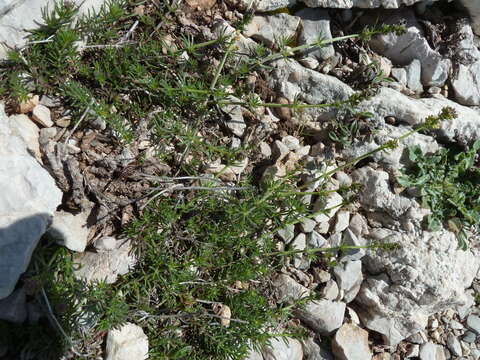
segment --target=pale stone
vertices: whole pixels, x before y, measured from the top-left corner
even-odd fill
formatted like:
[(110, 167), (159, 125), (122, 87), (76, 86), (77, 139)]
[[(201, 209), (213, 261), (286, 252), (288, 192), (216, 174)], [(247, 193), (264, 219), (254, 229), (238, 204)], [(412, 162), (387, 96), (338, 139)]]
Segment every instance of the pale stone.
[(64, 246), (73, 251), (79, 252), (83, 252), (86, 248), (89, 232), (87, 225), (88, 214), (82, 212), (76, 215), (63, 211), (59, 211), (54, 214), (53, 222), (48, 231), (48, 235), (55, 239), (59, 244)]
[(338, 360), (368, 360), (372, 358), (372, 354), (369, 347), (368, 340), (368, 332), (353, 324), (346, 323), (340, 328), (335, 335), (332, 346), (333, 352)]
[(148, 359), (148, 353), (149, 345), (147, 337), (139, 326), (131, 323), (126, 323), (119, 328), (108, 331), (106, 346), (106, 356), (105, 360), (143, 360)]
[(278, 274), (273, 280), (272, 284), (274, 289), (274, 293), (275, 297), (278, 302), (283, 302), (290, 303), (310, 295), (310, 290), (297, 282), (292, 278), (285, 274)]
[(132, 251), (131, 241), (125, 241), (113, 251), (97, 253), (91, 252), (86, 252), (74, 255), (74, 262), (80, 266), (75, 271), (76, 278), (86, 281), (88, 283), (92, 283), (100, 281), (104, 281), (110, 284), (116, 282), (118, 277), (127, 273), (136, 265), (136, 258)]
[(274, 338), (270, 340), (270, 345), (264, 348), (262, 352), (264, 360), (303, 360), (303, 353), (302, 344), (298, 340), (291, 338)]
[(317, 300), (315, 301), (308, 302), (304, 308), (295, 310), (294, 315), (296, 316), (310, 328), (317, 333), (325, 336), (329, 335), (342, 325), (345, 314), (345, 310), (346, 306), (345, 303), (341, 302), (326, 300)]
[(286, 38), (293, 38), (295, 35), (301, 19), (298, 17), (283, 13), (270, 15), (262, 15), (254, 16), (251, 21), (247, 25), (243, 33), (246, 36), (250, 37), (263, 43), (269, 47), (273, 47), (274, 45), (278, 45), (278, 42)]
[(50, 109), (43, 105), (39, 104), (34, 107), (32, 111), (32, 119), (41, 125), (45, 127), (52, 127), (54, 124), (51, 118), (51, 114)]
[(54, 212), (62, 199), (62, 193), (56, 186), (54, 180), (44, 168), (29, 153), (24, 140), (13, 134), (10, 124), (11, 120), (5, 114), (3, 104), (0, 104), (0, 184), (2, 191), (0, 191), (0, 299), (7, 297), (13, 290), (18, 279), (28, 266), (32, 254), (39, 240), (50, 224)]

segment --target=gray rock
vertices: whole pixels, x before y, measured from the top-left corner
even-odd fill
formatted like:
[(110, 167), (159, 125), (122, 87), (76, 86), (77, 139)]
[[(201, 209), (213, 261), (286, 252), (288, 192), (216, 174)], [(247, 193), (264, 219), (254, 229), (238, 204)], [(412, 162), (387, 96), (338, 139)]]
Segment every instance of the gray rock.
[(131, 360), (133, 359), (144, 360), (148, 358), (149, 344), (147, 337), (139, 326), (131, 323), (125, 323), (120, 328), (111, 330), (108, 332), (106, 344), (106, 355), (105, 360)]
[(290, 7), (296, 4), (297, 0), (258, 0), (256, 3), (256, 10), (259, 12), (267, 12), (283, 8)]
[(75, 277), (80, 280), (84, 280), (88, 283), (92, 283), (105, 280), (104, 281), (110, 284), (116, 282), (118, 277), (127, 273), (136, 265), (136, 258), (132, 251), (131, 242), (128, 240), (119, 245), (117, 249), (107, 252), (98, 253), (90, 252), (79, 253), (74, 256), (74, 262), (79, 265), (79, 269), (75, 271)]
[(352, 301), (358, 293), (363, 280), (362, 267), (362, 262), (358, 260), (354, 261), (349, 261), (338, 264), (340, 265), (335, 266), (333, 271), (338, 284), (339, 288), (345, 292), (344, 300), (347, 304)]
[(304, 308), (295, 310), (293, 314), (319, 335), (328, 336), (342, 325), (345, 314), (345, 310), (346, 306), (345, 303), (341, 302), (326, 300), (318, 300), (314, 301), (308, 302)]
[(475, 44), (474, 35), (470, 26), (465, 24), (458, 33), (460, 39), (458, 46), (457, 57), (469, 60), (468, 61), (462, 62), (458, 62), (457, 67), (458, 67), (451, 79), (452, 89), (454, 90), (455, 98), (460, 104), (467, 105), (480, 105), (480, 53)]
[(386, 342), (393, 345), (398, 343), (405, 338), (424, 329), (430, 315), (452, 308), (467, 301), (467, 297), (465, 289), (469, 287), (479, 268), (479, 258), (472, 250), (464, 251), (458, 249), (458, 243), (454, 234), (446, 231), (433, 232), (405, 233), (390, 231), (387, 236), (389, 242), (400, 244), (400, 249), (393, 251), (368, 251), (366, 256), (362, 259), (365, 270), (372, 274), (385, 274), (381, 276), (371, 277), (365, 280), (356, 301), (361, 305), (359, 315), (364, 325), (368, 328), (383, 334)]
[(402, 68), (393, 68), (391, 72), (393, 78), (395, 79), (401, 84), (406, 86), (407, 84), (407, 73), (406, 69)]
[[(364, 246), (368, 243), (361, 237), (356, 235), (348, 228), (343, 234), (342, 240), (344, 245), (353, 246)], [(360, 260), (366, 253), (366, 249), (361, 248), (357, 249), (351, 249), (342, 251), (342, 256), (341, 261), (344, 262), (349, 261)]]
[(302, 232), (307, 233), (311, 233), (314, 229), (316, 225), (316, 222), (313, 220), (308, 218), (304, 218), (299, 224), (299, 226)]
[(370, 360), (372, 357), (368, 342), (368, 332), (353, 324), (346, 323), (336, 333), (332, 344), (332, 348), (336, 359), (341, 360)]
[(467, 319), (466, 323), (469, 328), (478, 334), (480, 334), (480, 317), (476, 315), (472, 314), (468, 316)]
[(306, 338), (308, 339), (303, 340), (302, 344), (303, 346), (304, 360), (334, 360), (333, 354), (328, 350), (321, 347), (311, 338)]
[(404, 21), (407, 30), (405, 34), (399, 35), (391, 33), (374, 37), (370, 43), (373, 49), (382, 55), (387, 57), (394, 63), (400, 65), (408, 65), (415, 59), (419, 60), (422, 66), (421, 73), (423, 86), (442, 86), (448, 78), (449, 72), (451, 65), (450, 61), (444, 58), (436, 51), (431, 48), (423, 33), (422, 27), (418, 22), (412, 8), (406, 8), (381, 21), (386, 24), (397, 24)]
[(10, 120), (5, 114), (3, 105), (0, 103), (0, 185), (2, 189), (0, 193), (0, 299), (7, 297), (13, 290), (19, 277), (26, 269), (30, 261), (31, 256), (40, 238), (49, 226), (55, 209), (61, 204), (62, 194), (55, 184), (54, 180), (44, 168), (31, 156), (23, 139), (13, 134), (10, 124)]
[(268, 47), (272, 47), (279, 44), (283, 39), (290, 38), (294, 38), (301, 19), (298, 17), (283, 13), (272, 15), (265, 15), (254, 16), (251, 21), (246, 27), (243, 33), (246, 36), (250, 37), (263, 43)]
[(408, 337), (406, 340), (411, 343), (417, 344), (421, 344), (419, 345), (426, 343), (428, 340), (428, 338), (425, 332), (421, 331)]
[(336, 300), (339, 295), (339, 289), (337, 283), (333, 280), (329, 280), (321, 291), (320, 293), (322, 298), (328, 300)]
[(359, 201), (366, 210), (373, 211), (378, 211), (387, 213), (394, 218), (397, 219), (407, 212), (413, 205), (411, 200), (393, 193), (389, 184), (389, 176), (387, 172), (373, 169), (371, 167), (365, 166), (352, 173), (353, 179), (358, 182), (364, 185), (364, 191), (360, 192)]
[(444, 349), (441, 345), (438, 345), (431, 342), (428, 342), (420, 346), (420, 355), (419, 353), (420, 360), (446, 360)]
[(59, 244), (64, 246), (73, 251), (79, 252), (83, 252), (86, 248), (89, 232), (87, 225), (87, 221), (88, 215), (83, 212), (75, 215), (64, 211), (55, 212), (52, 224), (47, 233), (51, 237), (55, 239)]
[(262, 352), (264, 360), (303, 360), (303, 353), (302, 344), (298, 340), (291, 338), (273, 338), (270, 342), (270, 346), (263, 348)]
[(286, 243), (288, 243), (294, 238), (295, 230), (295, 226), (291, 224), (287, 225), (284, 228), (277, 231), (277, 235)]
[[(291, 246), (291, 250), (305, 250), (306, 246), (306, 235), (303, 233), (299, 233), (295, 238), (290, 245)], [(305, 263), (303, 259), (304, 258), (302, 253), (298, 253), (293, 256), (293, 261), (294, 267), (299, 268), (303, 268), (304, 263)]]
[[(275, 68), (267, 82), (271, 88), (275, 89), (279, 96), (285, 97), (290, 102), (299, 97), (305, 102), (309, 104), (332, 103), (341, 100), (345, 100), (354, 93), (353, 89), (336, 78), (301, 66), (297, 61), (291, 59), (287, 60), (279, 60), (274, 63)], [(314, 118), (325, 111), (321, 109), (306, 109), (304, 113)]]
[(0, 320), (3, 320), (14, 323), (19, 324), (23, 323), (27, 317), (27, 313), (26, 294), (24, 288), (19, 288), (10, 295), (4, 299), (0, 300)]
[(310, 290), (305, 287), (297, 282), (292, 278), (285, 274), (278, 274), (273, 280), (274, 294), (277, 301), (283, 303), (290, 303), (310, 295)]
[[(330, 18), (327, 10), (321, 9), (305, 8), (296, 12), (295, 15), (301, 18), (301, 29), (298, 38), (299, 45), (308, 44), (312, 44), (316, 42), (320, 39), (328, 41), (332, 39), (332, 35), (330, 29)], [(315, 47), (302, 53), (305, 55), (311, 56), (320, 61), (326, 60), (334, 55), (335, 51), (332, 44), (330, 44), (323, 47)]]
[(349, 212), (344, 210), (340, 210), (336, 215), (336, 219), (335, 224), (333, 230), (334, 233), (338, 233), (344, 231), (349, 226), (350, 218), (350, 214)]
[(447, 337), (447, 346), (451, 353), (455, 356), (460, 356), (460, 358), (463, 354), (462, 348), (460, 342), (457, 337), (450, 333)]
[(330, 192), (327, 196), (318, 198), (314, 205), (313, 210), (315, 213), (319, 213), (315, 217), (315, 221), (320, 223), (325, 222), (329, 222), (340, 209), (343, 202), (343, 197), (336, 192)]
[(309, 248), (320, 248), (326, 245), (326, 239), (316, 231), (310, 232), (312, 233), (307, 234), (307, 244)]
[[(221, 106), (223, 113), (227, 114), (228, 118), (225, 122), (226, 127), (236, 136), (241, 137), (243, 136), (246, 128), (246, 124), (243, 117), (242, 110), (240, 105), (226, 104)], [(239, 99), (232, 96), (228, 96), (227, 100), (233, 103), (240, 102)]]
[(423, 91), (423, 87), (421, 81), (422, 64), (421, 63), (418, 59), (415, 59), (405, 68), (406, 72), (406, 83), (407, 87), (417, 93), (422, 93)]
[(462, 338), (462, 341), (468, 343), (473, 343), (475, 342), (477, 337), (475, 333), (471, 331), (467, 331)]
[(461, 105), (447, 99), (432, 98), (414, 99), (408, 97), (392, 89), (386, 88), (382, 88), (376, 96), (360, 105), (359, 110), (372, 112), (377, 117), (383, 119), (388, 116), (394, 116), (397, 120), (408, 123), (413, 126), (423, 123), (428, 116), (439, 114), (444, 107), (451, 107), (457, 112), (457, 118), (453, 121), (446, 121), (441, 123), (438, 133), (441, 137), (448, 141), (461, 141), (469, 145), (480, 138), (480, 128), (478, 124), (480, 113), (470, 108)]

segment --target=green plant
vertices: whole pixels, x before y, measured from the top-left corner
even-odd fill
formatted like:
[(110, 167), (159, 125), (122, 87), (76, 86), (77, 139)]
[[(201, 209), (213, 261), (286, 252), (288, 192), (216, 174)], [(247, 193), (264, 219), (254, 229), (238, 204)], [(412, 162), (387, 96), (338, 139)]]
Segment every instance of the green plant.
[(413, 164), (404, 171), (403, 176), (397, 180), (403, 186), (416, 188), (422, 201), (422, 206), (430, 209), (432, 213), (427, 216), (427, 227), (432, 230), (440, 230), (444, 224), (457, 234), (460, 247), (464, 249), (467, 247), (467, 241), (466, 230), (472, 227), (477, 228), (480, 217), (480, 169), (476, 163), (476, 157), (480, 147), (480, 140), (477, 140), (468, 151), (461, 152), (452, 148), (443, 148), (433, 154), (424, 154), (419, 146), (409, 147), (409, 159)]

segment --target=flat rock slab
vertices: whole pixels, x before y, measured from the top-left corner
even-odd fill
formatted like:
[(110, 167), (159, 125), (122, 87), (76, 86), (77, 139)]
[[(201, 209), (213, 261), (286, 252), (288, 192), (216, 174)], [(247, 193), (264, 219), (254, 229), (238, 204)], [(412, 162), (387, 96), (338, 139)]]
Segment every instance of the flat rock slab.
[(332, 347), (336, 359), (341, 360), (370, 360), (372, 357), (368, 342), (368, 332), (354, 324), (350, 324), (346, 323), (340, 328), (335, 335)]
[[(5, 44), (11, 47), (22, 46), (26, 43), (25, 38), (28, 34), (26, 30), (37, 28), (39, 24), (43, 24), (42, 17), (42, 9), (47, 7), (50, 11), (54, 8), (55, 0), (0, 0), (0, 44)], [(79, 15), (86, 14), (90, 9), (98, 10), (104, 4), (105, 0), (73, 0), (72, 2), (77, 5), (83, 4), (79, 10)], [(8, 51), (8, 47), (0, 45), (0, 59), (5, 58)]]
[(32, 254), (39, 240), (49, 226), (54, 212), (61, 203), (62, 197), (61, 191), (56, 187), (54, 179), (49, 174), (28, 151), (26, 142), (14, 133), (11, 126), (11, 119), (6, 116), (3, 105), (0, 103), (0, 187), (3, 191), (0, 191), (0, 299), (7, 297), (13, 290), (18, 279), (28, 266)]

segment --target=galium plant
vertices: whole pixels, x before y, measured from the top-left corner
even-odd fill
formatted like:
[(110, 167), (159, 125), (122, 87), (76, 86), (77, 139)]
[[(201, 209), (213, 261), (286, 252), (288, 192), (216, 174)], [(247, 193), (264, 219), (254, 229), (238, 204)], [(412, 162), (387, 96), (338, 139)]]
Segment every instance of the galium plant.
[[(402, 29), (388, 26), (378, 29), (366, 28), (362, 33), (296, 47), (288, 41), (282, 41), (276, 53), (259, 45), (252, 56), (238, 54), (236, 44), (237, 30), (230, 34), (222, 34), (216, 39), (204, 39), (194, 33), (173, 34), (174, 41), (167, 41), (167, 33), (156, 25), (163, 22), (173, 25), (170, 16), (176, 10), (167, 2), (157, 3), (150, 14), (134, 15), (132, 9), (139, 1), (108, 1), (98, 16), (89, 15), (71, 23), (75, 8), (66, 2), (58, 2), (51, 12), (44, 12), (45, 27), (32, 31), (26, 47), (10, 51), (8, 61), (0, 67), (0, 90), (14, 101), (24, 99), (32, 92), (60, 97), (76, 118), (84, 120), (80, 127), (98, 117), (103, 118), (123, 144), (135, 141), (139, 119), (147, 119), (161, 158), (176, 168), (177, 173), (200, 182), (200, 186), (190, 184), (179, 190), (153, 197), (140, 216), (125, 229), (125, 234), (134, 241), (138, 263), (134, 271), (123, 277), (115, 284), (85, 284), (75, 279), (73, 256), (65, 249), (47, 243), (38, 248), (24, 282), (33, 284), (31, 295), (46, 309), (48, 317), (35, 326), (35, 333), (49, 325), (59, 337), (31, 338), (25, 343), (17, 339), (11, 343), (20, 351), (31, 351), (36, 358), (52, 359), (51, 351), (61, 352), (66, 348), (72, 357), (92, 357), (92, 341), (103, 338), (105, 331), (132, 320), (144, 328), (149, 338), (152, 359), (242, 359), (250, 348), (264, 346), (272, 336), (299, 335), (300, 329), (286, 325), (290, 309), (299, 304), (277, 304), (269, 294), (268, 278), (283, 264), (286, 257), (298, 254), (297, 250), (278, 251), (274, 234), (282, 227), (314, 214), (303, 202), (305, 184), (299, 185), (295, 175), (258, 183), (244, 175), (236, 188), (219, 186), (219, 179), (202, 175), (202, 162), (219, 158), (229, 166), (248, 152), (248, 146), (235, 149), (225, 146), (217, 134), (222, 106), (232, 104), (227, 88), (236, 84), (253, 70), (267, 70), (274, 60), (292, 58), (311, 48), (350, 38), (368, 39), (373, 35)], [(239, 105), (253, 108), (286, 106), (298, 109), (313, 107), (334, 107), (340, 104), (270, 104), (249, 96), (249, 90), (241, 88), (234, 93), (240, 100)], [(170, 154), (169, 146), (193, 160), (177, 162)], [(325, 181), (336, 171), (353, 165), (364, 156), (322, 176)], [(313, 257), (331, 249), (309, 249), (306, 254)], [(359, 94), (348, 100), (352, 107), (360, 101), (363, 95)], [(19, 335), (19, 329), (6, 326), (5, 332)], [(380, 147), (378, 151), (397, 146), (394, 141)], [(373, 248), (391, 248), (392, 244), (372, 244)], [(208, 137), (200, 136), (198, 131), (208, 129)], [(56, 338), (63, 343), (64, 349), (55, 342)], [(181, 181), (179, 177), (172, 177), (173, 182)]]

